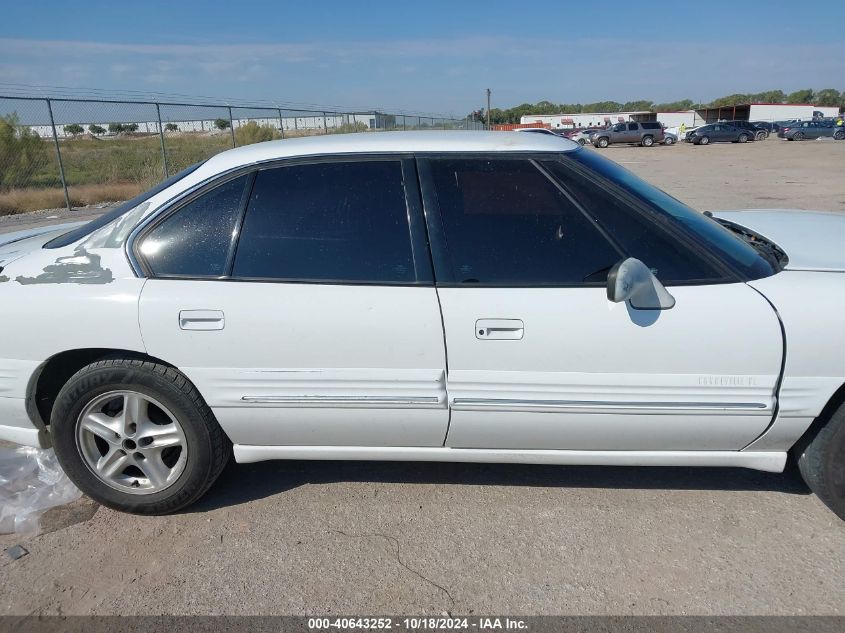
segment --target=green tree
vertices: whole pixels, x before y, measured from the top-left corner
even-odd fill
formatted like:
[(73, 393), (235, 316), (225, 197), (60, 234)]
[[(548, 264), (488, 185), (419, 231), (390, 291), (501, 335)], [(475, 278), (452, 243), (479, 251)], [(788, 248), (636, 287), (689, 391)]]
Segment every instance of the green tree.
[(108, 123), (108, 131), (113, 134), (118, 134), (122, 133), (125, 129), (123, 124), (117, 123)]
[(77, 124), (70, 124), (63, 127), (64, 133), (75, 137), (80, 134), (84, 133), (84, 129), (81, 125)]
[(751, 95), (751, 101), (761, 103), (784, 103), (786, 100), (786, 94), (781, 90), (770, 90)]
[(219, 130), (223, 131), (229, 128), (231, 124), (229, 120), (224, 118), (217, 118), (214, 122), (214, 126)]
[(715, 99), (708, 105), (711, 107), (723, 107), (746, 104), (752, 102), (751, 95), (743, 93), (737, 93), (730, 95)]
[(638, 100), (636, 101), (630, 101), (625, 103), (622, 107), (622, 111), (651, 111), (655, 104), (651, 101), (645, 100)]
[(137, 131), (139, 127), (137, 123), (131, 123), (129, 124), (125, 124), (123, 127), (123, 131), (129, 133), (133, 133)]
[(679, 101), (654, 104), (653, 111), (658, 112), (671, 112), (689, 110), (695, 105), (693, 101), (689, 99), (685, 99)]
[(840, 95), (838, 90), (830, 88), (818, 90), (815, 95), (815, 104), (821, 106), (839, 106), (843, 99), (843, 95)]
[(164, 130), (168, 132), (174, 132), (178, 131), (178, 125), (174, 123), (168, 123), (164, 125)]
[(93, 135), (100, 135), (105, 133), (106, 129), (96, 124), (89, 124), (88, 128), (89, 132)]
[(814, 100), (814, 91), (811, 89), (803, 89), (790, 93), (786, 98), (787, 103), (801, 104), (811, 104)]
[(34, 174), (47, 165), (49, 160), (46, 146), (37, 133), (27, 126), (21, 125), (15, 112), (5, 116), (0, 116), (0, 163), (3, 167), (0, 171), (0, 190), (26, 186)]

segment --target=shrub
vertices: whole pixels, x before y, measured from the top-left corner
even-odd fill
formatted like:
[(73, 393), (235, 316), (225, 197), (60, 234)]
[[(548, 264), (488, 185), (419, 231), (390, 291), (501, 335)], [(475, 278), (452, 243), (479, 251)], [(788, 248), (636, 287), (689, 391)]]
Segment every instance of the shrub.
[(273, 127), (267, 124), (261, 125), (254, 121), (251, 121), (235, 129), (236, 141), (237, 145), (245, 145), (282, 138), (279, 131)]
[(217, 129), (222, 131), (228, 129), (231, 124), (229, 120), (223, 118), (219, 118), (214, 120), (214, 125)]
[(164, 130), (168, 132), (174, 132), (178, 131), (178, 125), (174, 123), (168, 123), (164, 125)]
[(71, 124), (63, 127), (64, 133), (72, 136), (76, 136), (83, 133), (85, 129), (81, 125), (77, 124)]
[(95, 135), (100, 135), (105, 133), (106, 129), (96, 124), (89, 124), (88, 129), (90, 134)]

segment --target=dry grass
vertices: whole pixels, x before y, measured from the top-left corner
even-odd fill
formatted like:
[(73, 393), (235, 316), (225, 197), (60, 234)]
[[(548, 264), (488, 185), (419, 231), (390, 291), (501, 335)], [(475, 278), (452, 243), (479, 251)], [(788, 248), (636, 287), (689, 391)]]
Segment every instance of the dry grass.
[[(23, 188), (0, 192), (0, 215), (8, 215), (41, 209), (52, 209), (65, 207), (65, 200), (62, 188)], [(137, 195), (145, 188), (143, 184), (132, 182), (82, 185), (76, 185), (69, 188), (69, 194), (72, 206), (83, 206), (105, 202), (111, 202), (127, 200)]]

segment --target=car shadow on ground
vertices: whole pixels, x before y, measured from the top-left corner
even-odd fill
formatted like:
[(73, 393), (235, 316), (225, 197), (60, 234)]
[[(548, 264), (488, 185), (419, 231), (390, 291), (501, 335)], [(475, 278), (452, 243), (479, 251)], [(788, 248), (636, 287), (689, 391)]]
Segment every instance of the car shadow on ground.
[(217, 482), (199, 502), (189, 508), (186, 512), (203, 512), (265, 498), (308, 484), (323, 484), (341, 482), (363, 482), (409, 484), (433, 484), (459, 486), (499, 486), (532, 487), (632, 489), (769, 491), (806, 496), (810, 492), (794, 466), (790, 463), (784, 473), (770, 473), (738, 468), (562, 466), (501, 464), (402, 462), (300, 461), (269, 461), (249, 464), (229, 464)]

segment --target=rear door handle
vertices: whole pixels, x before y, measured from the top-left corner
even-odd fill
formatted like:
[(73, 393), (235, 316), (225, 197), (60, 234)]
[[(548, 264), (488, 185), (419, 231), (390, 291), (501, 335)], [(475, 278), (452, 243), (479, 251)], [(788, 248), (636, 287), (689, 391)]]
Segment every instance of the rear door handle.
[(215, 310), (183, 310), (179, 312), (179, 327), (183, 330), (200, 330), (204, 331), (224, 329), (225, 320), (223, 311)]
[(478, 319), (475, 324), (475, 337), (482, 340), (522, 340), (524, 333), (524, 325), (522, 320), (514, 319)]

